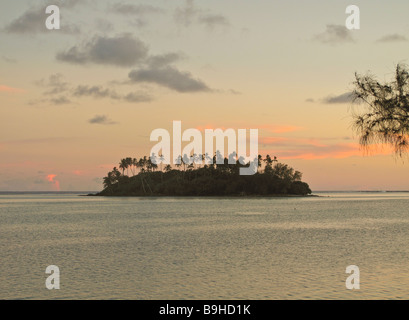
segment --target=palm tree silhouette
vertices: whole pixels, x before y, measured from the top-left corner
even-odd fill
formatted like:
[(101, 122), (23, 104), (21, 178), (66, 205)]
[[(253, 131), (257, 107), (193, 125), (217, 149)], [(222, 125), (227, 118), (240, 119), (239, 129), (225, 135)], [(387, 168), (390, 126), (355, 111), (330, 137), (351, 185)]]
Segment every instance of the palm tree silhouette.
[(160, 154), (159, 155), (160, 167), (160, 171), (164, 171), (162, 169), (163, 161), (165, 161), (166, 160), (162, 153)]
[(179, 168), (182, 166), (182, 157), (179, 155), (175, 160), (175, 165), (178, 169)]
[(126, 168), (127, 170), (128, 163), (127, 165), (127, 160), (125, 159), (121, 159), (120, 163), (119, 164), (119, 168), (122, 169), (122, 174), (124, 177), (124, 172)]

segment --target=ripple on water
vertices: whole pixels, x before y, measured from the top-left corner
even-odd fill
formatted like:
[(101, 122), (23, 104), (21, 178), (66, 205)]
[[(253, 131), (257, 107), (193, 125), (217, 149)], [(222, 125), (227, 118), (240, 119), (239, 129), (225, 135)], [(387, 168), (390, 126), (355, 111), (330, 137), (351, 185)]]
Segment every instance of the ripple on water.
[[(68, 195), (51, 196), (43, 195), (10, 197), (0, 204), (0, 248), (2, 255), (0, 274), (0, 299), (409, 299), (409, 219), (406, 214), (409, 203), (409, 196), (369, 196), (361, 194), (329, 198), (260, 199), (145, 199), (129, 198), (125, 199), (85, 198)], [(52, 264), (59, 266), (61, 273), (61, 290), (51, 292), (45, 288), (45, 268)], [(346, 265), (359, 265), (361, 273), (361, 291), (351, 291), (345, 289)]]

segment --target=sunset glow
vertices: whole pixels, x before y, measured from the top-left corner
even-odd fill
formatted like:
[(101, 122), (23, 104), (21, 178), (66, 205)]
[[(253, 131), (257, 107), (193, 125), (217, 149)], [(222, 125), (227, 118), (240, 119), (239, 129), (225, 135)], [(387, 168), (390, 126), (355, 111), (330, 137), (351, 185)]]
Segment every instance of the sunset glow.
[[(0, 54), (1, 80), (0, 191), (77, 190), (101, 190), (103, 177), (123, 157), (140, 157), (148, 154), (153, 145), (148, 138), (156, 127), (171, 130), (173, 121), (182, 121), (184, 128), (197, 128), (204, 134), (205, 129), (259, 129), (259, 152), (264, 155), (269, 154), (301, 171), (313, 190), (366, 189), (409, 189), (409, 171), (401, 160), (397, 161), (390, 148), (376, 148), (369, 153), (359, 147), (359, 139), (352, 126), (352, 110), (364, 110), (364, 105), (352, 105), (350, 95), (355, 72), (364, 74), (368, 71), (379, 76), (380, 81), (391, 79), (395, 64), (408, 60), (407, 22), (408, 2), (400, 1), (393, 5), (393, 15), (383, 15), (388, 5), (365, 0), (356, 1), (366, 16), (359, 30), (345, 30), (347, 2), (315, 0), (303, 3), (290, 1), (259, 1), (255, 4), (243, 0), (211, 1), (159, 1), (137, 4), (152, 10), (141, 10), (131, 1), (128, 13), (116, 2), (57, 1), (63, 17), (60, 30), (46, 30), (43, 3), (24, 0), (7, 3), (7, 9), (1, 10)], [(352, 177), (338, 173), (346, 166), (350, 168)], [(329, 177), (326, 182), (320, 177), (323, 171)]]

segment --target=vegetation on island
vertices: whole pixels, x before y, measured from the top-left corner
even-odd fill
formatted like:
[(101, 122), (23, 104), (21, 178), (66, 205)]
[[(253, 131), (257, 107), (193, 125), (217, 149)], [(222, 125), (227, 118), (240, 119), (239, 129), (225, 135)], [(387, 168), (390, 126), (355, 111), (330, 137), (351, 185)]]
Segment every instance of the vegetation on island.
[[(259, 154), (257, 173), (247, 176), (239, 174), (240, 167), (246, 167), (238, 161), (234, 164), (229, 164), (228, 159), (224, 158), (224, 164), (216, 164), (216, 156), (213, 157), (213, 164), (197, 165), (183, 159), (179, 159), (180, 164), (176, 164), (174, 169), (171, 165), (155, 164), (149, 156), (138, 159), (129, 157), (121, 160), (118, 168), (114, 168), (103, 180), (104, 188), (97, 196), (284, 196), (289, 195), (304, 196), (312, 193), (307, 183), (301, 181), (303, 175), (286, 164), (278, 162), (276, 157), (271, 158), (268, 154), (264, 159)], [(193, 159), (206, 160), (205, 156), (193, 155)], [(160, 154), (158, 159), (164, 159)]]

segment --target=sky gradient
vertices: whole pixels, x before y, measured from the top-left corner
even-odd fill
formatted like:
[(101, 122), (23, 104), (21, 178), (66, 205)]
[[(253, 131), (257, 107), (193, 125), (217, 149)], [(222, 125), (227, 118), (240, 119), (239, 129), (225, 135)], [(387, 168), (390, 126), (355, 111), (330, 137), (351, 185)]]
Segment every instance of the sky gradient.
[[(278, 1), (214, 0), (94, 1), (90, 0), (40, 1), (0, 1), (0, 191), (101, 190), (103, 176), (125, 156), (140, 157), (148, 154), (154, 143), (149, 141), (150, 132), (157, 128), (171, 129), (173, 120), (182, 120), (182, 128), (208, 128), (259, 129), (259, 152), (274, 156), (304, 173), (303, 180), (309, 183), (313, 191), (330, 190), (409, 190), (409, 172), (407, 162), (395, 158), (388, 148), (378, 148), (368, 155), (361, 150), (352, 128), (351, 108), (362, 108), (350, 104), (348, 94), (351, 90), (355, 71), (362, 74), (371, 71), (381, 81), (389, 81), (398, 62), (408, 63), (409, 47), (409, 3), (405, 1), (353, 1), (361, 10), (361, 30), (348, 31), (345, 27), (347, 1)], [(59, 5), (61, 12), (61, 30), (47, 30), (45, 8), (51, 4)]]

